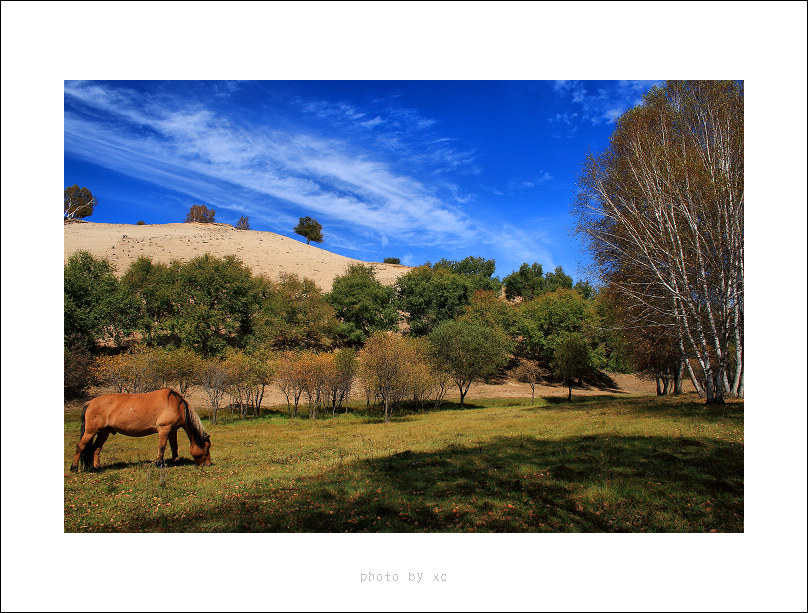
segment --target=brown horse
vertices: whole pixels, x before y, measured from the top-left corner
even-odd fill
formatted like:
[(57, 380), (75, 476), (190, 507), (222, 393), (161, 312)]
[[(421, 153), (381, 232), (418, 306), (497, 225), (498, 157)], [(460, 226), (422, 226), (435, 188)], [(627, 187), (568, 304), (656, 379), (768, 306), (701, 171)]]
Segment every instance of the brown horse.
[(100, 452), (109, 435), (119, 433), (129, 436), (139, 437), (157, 433), (159, 437), (159, 452), (157, 464), (162, 466), (167, 442), (171, 445), (172, 462), (178, 459), (177, 440), (177, 430), (183, 427), (190, 441), (190, 451), (197, 465), (210, 466), (210, 436), (206, 434), (199, 417), (180, 394), (170, 389), (162, 389), (153, 392), (138, 394), (106, 394), (93, 399), (84, 405), (82, 418), (81, 435), (71, 467), (72, 472), (77, 470), (80, 457), (88, 464), (91, 458), (94, 469), (100, 468)]

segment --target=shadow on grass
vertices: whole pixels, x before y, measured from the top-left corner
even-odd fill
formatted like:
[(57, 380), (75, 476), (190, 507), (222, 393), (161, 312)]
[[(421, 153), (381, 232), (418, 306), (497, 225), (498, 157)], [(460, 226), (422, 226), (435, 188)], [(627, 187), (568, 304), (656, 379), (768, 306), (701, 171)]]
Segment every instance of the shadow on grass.
[[(103, 473), (107, 471), (111, 471), (141, 467), (146, 468), (150, 467), (157, 468), (156, 461), (151, 459), (141, 459), (126, 461), (113, 461), (105, 464), (102, 456), (100, 468), (96, 469), (91, 468), (87, 469), (80, 468), (78, 472), (98, 473)], [(174, 467), (197, 466), (191, 458), (179, 457), (176, 462), (166, 459), (165, 464), (165, 468), (169, 469)]]
[(605, 405), (611, 408), (620, 408), (631, 413), (644, 416), (652, 415), (657, 417), (694, 419), (707, 422), (729, 421), (743, 422), (744, 414), (744, 402), (728, 402), (722, 405), (708, 405), (702, 400), (686, 396), (679, 397), (665, 396), (648, 396), (623, 399), (608, 395), (573, 396), (572, 401), (566, 398), (549, 396), (541, 397), (546, 406), (535, 407), (537, 411), (549, 407), (561, 407), (571, 409), (590, 409)]
[(573, 393), (571, 400), (566, 396), (540, 396), (546, 405), (554, 406), (565, 405), (578, 405), (599, 403), (601, 404), (605, 402), (613, 403), (620, 399), (610, 394), (577, 396)]
[(743, 531), (743, 444), (707, 439), (656, 437), (590, 436), (548, 441), (526, 436), (500, 437), (480, 445), (450, 445), (433, 452), (404, 451), (386, 456), (351, 461), (315, 477), (298, 480), (295, 485), (277, 485), (270, 478), (254, 483), (248, 493), (199, 493), (209, 501), (201, 511), (160, 511), (133, 516), (115, 529), (127, 531), (307, 532), (532, 532), (672, 532)]
[[(444, 400), (437, 405), (433, 402), (422, 403), (402, 402), (393, 407), (391, 413), (390, 421), (411, 421), (416, 416), (445, 411), (472, 410), (486, 408), (484, 405), (466, 401), (461, 408), (459, 400)], [(384, 423), (383, 408), (375, 406), (368, 408), (364, 406), (351, 406), (348, 411), (349, 416), (362, 419), (362, 423)], [(256, 420), (281, 419), (309, 421), (309, 415), (300, 413), (296, 416), (291, 416), (279, 406), (268, 409), (263, 409), (260, 417), (247, 418), (247, 422)], [(344, 416), (345, 412), (344, 406), (332, 416), (331, 412), (319, 414), (316, 421), (326, 421)], [(523, 406), (524, 402), (520, 400), (513, 404), (501, 403), (497, 406)], [(229, 423), (243, 423), (237, 419)], [(203, 417), (208, 415), (202, 411)]]

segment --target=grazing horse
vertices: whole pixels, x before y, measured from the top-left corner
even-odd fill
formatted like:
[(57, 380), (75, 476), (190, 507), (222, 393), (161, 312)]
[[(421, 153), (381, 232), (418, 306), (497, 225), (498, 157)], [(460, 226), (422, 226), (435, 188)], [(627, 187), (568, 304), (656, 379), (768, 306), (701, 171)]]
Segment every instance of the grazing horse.
[(210, 436), (206, 434), (199, 417), (180, 394), (170, 389), (162, 389), (153, 392), (138, 394), (104, 394), (84, 404), (82, 417), (81, 434), (71, 468), (72, 472), (77, 470), (80, 457), (88, 465), (91, 457), (93, 468), (98, 469), (100, 465), (100, 452), (109, 435), (119, 433), (129, 436), (139, 437), (157, 433), (159, 437), (159, 452), (157, 464), (162, 466), (167, 442), (171, 445), (172, 462), (178, 459), (177, 440), (177, 430), (183, 427), (190, 441), (190, 451), (196, 464), (202, 466), (211, 466), (210, 451)]

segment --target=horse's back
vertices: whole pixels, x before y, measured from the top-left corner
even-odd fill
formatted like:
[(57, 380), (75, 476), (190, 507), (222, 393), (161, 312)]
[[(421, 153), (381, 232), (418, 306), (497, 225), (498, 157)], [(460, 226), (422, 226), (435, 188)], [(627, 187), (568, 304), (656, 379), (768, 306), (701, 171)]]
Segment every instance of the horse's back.
[(115, 433), (119, 432), (131, 436), (143, 436), (157, 432), (159, 427), (173, 425), (182, 420), (178, 403), (171, 401), (171, 390), (162, 389), (157, 391), (140, 394), (131, 394), (115, 393), (102, 395), (90, 401), (85, 414), (85, 422), (96, 431), (106, 428)]

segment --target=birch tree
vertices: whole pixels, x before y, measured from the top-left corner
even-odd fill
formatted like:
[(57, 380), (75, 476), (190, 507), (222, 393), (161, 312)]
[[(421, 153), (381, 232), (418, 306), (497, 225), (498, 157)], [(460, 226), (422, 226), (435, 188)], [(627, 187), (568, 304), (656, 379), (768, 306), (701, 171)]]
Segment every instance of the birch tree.
[(86, 186), (82, 188), (75, 184), (71, 187), (65, 188), (64, 193), (64, 219), (76, 219), (91, 216), (97, 203), (97, 199)]
[(710, 403), (722, 403), (725, 396), (743, 396), (744, 192), (743, 84), (726, 81), (671, 81), (646, 93), (641, 104), (621, 116), (605, 152), (588, 156), (581, 174), (581, 192), (574, 208), (578, 229), (592, 253), (597, 271), (608, 288), (622, 295), (637, 324), (674, 329), (679, 347), (697, 391)]

